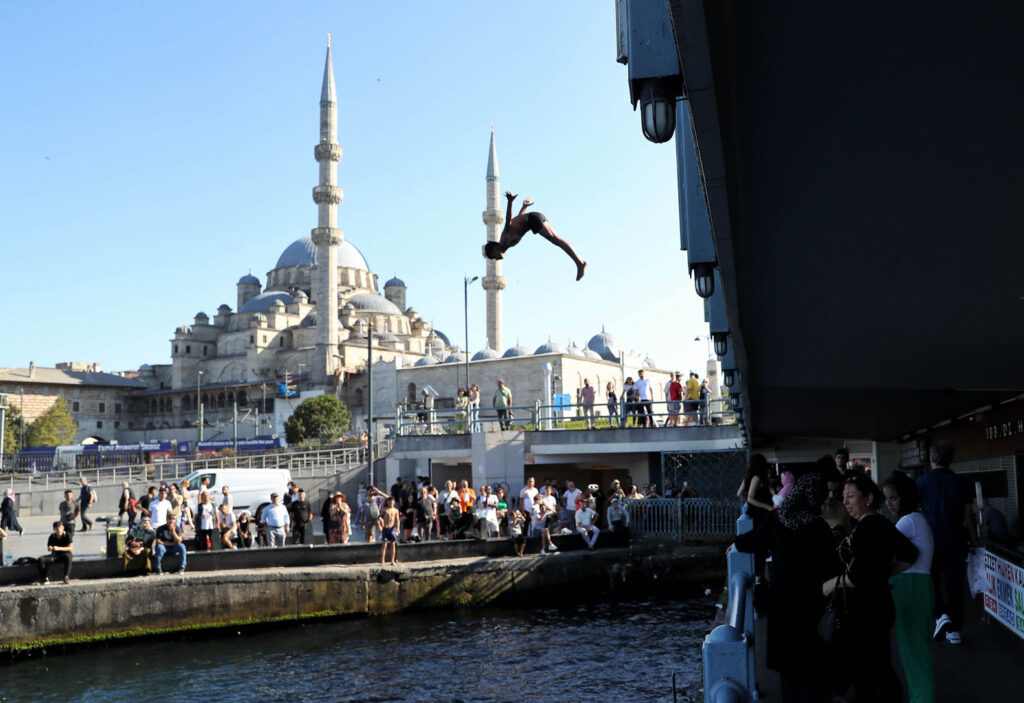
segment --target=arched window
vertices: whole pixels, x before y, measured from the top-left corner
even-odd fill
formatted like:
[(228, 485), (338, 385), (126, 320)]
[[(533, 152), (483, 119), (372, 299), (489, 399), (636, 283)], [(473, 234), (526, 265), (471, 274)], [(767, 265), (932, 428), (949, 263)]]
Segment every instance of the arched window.
[(184, 396), (182, 400), (182, 410), (187, 412), (192, 410), (192, 405), (191, 396)]
[(414, 405), (417, 401), (417, 388), (415, 383), (409, 383), (407, 389), (407, 402)]
[(238, 395), (238, 404), (243, 407), (248, 405), (248, 400), (246, 391), (240, 391)]
[(354, 403), (355, 407), (363, 407), (364, 403), (364, 392), (362, 388), (357, 388), (354, 392)]

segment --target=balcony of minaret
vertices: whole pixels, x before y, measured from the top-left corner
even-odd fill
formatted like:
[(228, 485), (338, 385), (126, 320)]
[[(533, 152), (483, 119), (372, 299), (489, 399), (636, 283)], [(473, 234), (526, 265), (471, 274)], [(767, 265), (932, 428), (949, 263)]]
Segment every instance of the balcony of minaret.
[(499, 210), (485, 210), (482, 214), (483, 222), (487, 225), (501, 225), (504, 220), (504, 213)]
[(485, 276), (482, 280), (482, 287), (486, 290), (503, 290), (506, 286), (506, 279), (502, 276)]
[(343, 189), (337, 186), (327, 185), (319, 185), (313, 188), (313, 199), (316, 204), (324, 204), (339, 205), (343, 199)]
[(317, 161), (329, 160), (335, 162), (339, 162), (342, 157), (342, 147), (337, 144), (326, 142), (317, 144), (314, 148), (314, 154)]
[(311, 230), (311, 237), (314, 245), (319, 246), (323, 244), (330, 246), (338, 246), (342, 244), (344, 239), (344, 234), (342, 230), (337, 228), (323, 227), (318, 227)]

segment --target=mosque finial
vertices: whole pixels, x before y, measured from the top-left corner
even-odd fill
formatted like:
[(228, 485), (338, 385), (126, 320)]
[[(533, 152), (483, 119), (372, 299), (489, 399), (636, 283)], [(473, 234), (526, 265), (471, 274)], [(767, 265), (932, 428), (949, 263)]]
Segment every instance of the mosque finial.
[(491, 126), (491, 132), (493, 133), (495, 128), (495, 124), (493, 120), (492, 119)]
[(330, 48), (331, 44), (331, 34), (329, 33), (327, 33), (327, 47)]

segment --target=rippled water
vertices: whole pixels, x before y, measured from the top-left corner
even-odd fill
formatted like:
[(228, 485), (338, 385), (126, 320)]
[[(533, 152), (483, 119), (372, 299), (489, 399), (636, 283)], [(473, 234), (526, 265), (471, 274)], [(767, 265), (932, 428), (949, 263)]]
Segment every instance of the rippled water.
[(399, 615), (289, 627), (238, 636), (190, 641), (183, 636), (170, 636), (164, 641), (96, 649), (0, 666), (0, 701), (211, 701), (291, 701), (548, 701), (553, 700), (672, 701), (672, 671), (681, 687), (700, 680), (700, 646), (715, 611), (709, 601), (698, 599), (686, 601), (640, 601), (561, 607), (473, 610)]

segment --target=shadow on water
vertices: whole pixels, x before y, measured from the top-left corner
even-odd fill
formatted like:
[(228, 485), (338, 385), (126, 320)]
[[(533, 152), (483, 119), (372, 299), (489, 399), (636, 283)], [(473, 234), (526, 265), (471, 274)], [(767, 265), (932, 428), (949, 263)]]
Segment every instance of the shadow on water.
[(513, 607), (422, 612), (241, 631), (193, 640), (186, 634), (174, 634), (157, 640), (22, 661), (0, 669), (0, 701), (132, 701), (151, 698), (193, 701), (213, 694), (222, 700), (299, 701), (479, 701), (583, 699), (617, 701), (672, 701), (672, 672), (682, 688), (700, 681), (700, 645), (714, 615), (716, 606), (707, 598), (629, 600), (593, 602), (582, 593), (577, 605), (536, 602)]

